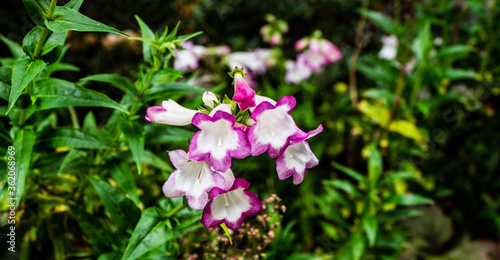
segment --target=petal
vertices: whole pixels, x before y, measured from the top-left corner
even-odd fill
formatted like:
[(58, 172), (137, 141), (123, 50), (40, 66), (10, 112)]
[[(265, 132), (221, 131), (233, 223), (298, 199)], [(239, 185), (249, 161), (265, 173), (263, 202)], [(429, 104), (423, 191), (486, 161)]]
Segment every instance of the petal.
[(311, 168), (317, 165), (319, 161), (310, 148), (308, 143), (305, 141), (290, 145), (287, 148), (277, 159), (276, 169), (280, 180), (283, 180), (293, 175), (293, 183), (296, 185), (300, 184), (303, 181), (305, 174), (307, 168)]
[(176, 169), (180, 169), (184, 163), (190, 159), (188, 155), (184, 150), (178, 149), (179, 150), (175, 150), (168, 152), (168, 153), (170, 160)]
[(208, 228), (216, 226), (220, 224), (225, 223), (228, 228), (235, 230), (239, 228), (243, 222), (244, 216), (255, 215), (262, 209), (262, 205), (255, 194), (244, 190), (249, 187), (249, 183), (242, 179), (236, 179), (233, 185), (229, 191), (223, 191), (217, 188), (215, 188), (211, 191), (209, 196), (211, 200), (204, 209), (202, 220), (203, 225)]
[(185, 195), (185, 192), (183, 191), (178, 190), (176, 187), (176, 181), (175, 181), (177, 174), (178, 176), (178, 171), (174, 171), (169, 177), (167, 181), (164, 184), (162, 188), (164, 195), (169, 198), (173, 198), (180, 197)]
[(148, 121), (166, 124), (171, 125), (182, 126), (190, 124), (192, 119), (199, 111), (186, 108), (181, 106), (174, 101), (170, 100), (167, 101), (163, 101), (161, 105), (148, 108), (146, 118)]

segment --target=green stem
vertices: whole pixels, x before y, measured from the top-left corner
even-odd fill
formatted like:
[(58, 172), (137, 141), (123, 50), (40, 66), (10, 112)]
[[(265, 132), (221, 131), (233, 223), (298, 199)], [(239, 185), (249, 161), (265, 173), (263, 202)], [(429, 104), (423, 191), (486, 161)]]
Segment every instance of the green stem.
[(35, 58), (38, 58), (42, 50), (42, 48), (44, 44), (49, 32), (48, 28), (44, 27), (41, 32), (39, 39), (35, 48), (34, 55)]
[(19, 125), (22, 126), (23, 126), (25, 121), (27, 112), (26, 109), (22, 109), (21, 112), (19, 119)]
[(182, 203), (178, 205), (173, 209), (166, 214), (166, 217), (169, 218), (174, 215), (178, 212), (184, 208), (184, 207), (183, 203)]
[[(49, 29), (47, 27), (43, 27), (39, 39), (35, 48), (34, 55), (35, 58), (38, 58), (42, 50), (44, 44), (49, 33)], [(48, 20), (52, 20), (53, 18), (54, 11), (57, 3), (57, 0), (51, 0), (51, 2), (46, 18)]]
[(68, 108), (71, 118), (72, 123), (74, 128), (79, 129), (80, 129), (80, 127), (77, 114), (73, 106), (68, 106)]

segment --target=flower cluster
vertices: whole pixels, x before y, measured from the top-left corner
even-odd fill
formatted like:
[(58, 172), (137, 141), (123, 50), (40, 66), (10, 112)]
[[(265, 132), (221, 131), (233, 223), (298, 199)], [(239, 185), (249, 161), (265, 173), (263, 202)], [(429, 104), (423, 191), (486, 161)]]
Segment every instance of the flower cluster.
[[(237, 68), (230, 74), (234, 79), (234, 95), (232, 100), (226, 97), (220, 101), (214, 94), (208, 91), (202, 96), (205, 108), (198, 110), (186, 109), (172, 100), (164, 101), (161, 105), (148, 108), (146, 117), (147, 121), (179, 126), (192, 124), (199, 129), (190, 142), (189, 151), (177, 150), (168, 152), (170, 159), (176, 170), (169, 177), (163, 187), (164, 195), (171, 198), (186, 196), (189, 206), (195, 209), (203, 209), (202, 224), (208, 228), (223, 224), (234, 231), (241, 226), (245, 216), (257, 214), (262, 208), (262, 204), (254, 193), (247, 191), (250, 185), (247, 181), (241, 178), (236, 178), (231, 170), (232, 157), (242, 159), (250, 155), (255, 156), (267, 152), (269, 156), (276, 159), (276, 171), (280, 180), (293, 176), (293, 182), (296, 186), (303, 181), (306, 169), (316, 166), (319, 162), (306, 141), (322, 131), (322, 125), (310, 132), (305, 132), (298, 128), (289, 112), (295, 107), (297, 101), (291, 96), (284, 96), (276, 102), (268, 97), (257, 95), (244, 79), (245, 75), (242, 69)], [(236, 113), (238, 105), (240, 111)]]
[(343, 57), (342, 52), (331, 42), (321, 37), (319, 33), (315, 33), (319, 35), (303, 38), (295, 43), (295, 48), (298, 52), (304, 50), (303, 52), (297, 55), (296, 61), (288, 61), (286, 64), (287, 73), (284, 80), (289, 83), (293, 83), (297, 84), (301, 81), (309, 78), (313, 72), (318, 72), (325, 66), (338, 61)]
[(181, 47), (185, 49), (175, 50), (175, 54), (174, 69), (181, 71), (190, 70), (194, 70), (198, 68), (199, 64), (199, 59), (205, 56), (209, 55), (220, 56), (229, 54), (232, 50), (227, 46), (206, 47), (199, 45), (195, 45), (190, 41), (186, 41), (181, 43)]
[(267, 16), (266, 14), (266, 21), (269, 23), (260, 28), (260, 34), (262, 35), (263, 39), (264, 42), (268, 42), (270, 45), (275, 46), (280, 45), (283, 41), (282, 33), (283, 34), (287, 32), (288, 32), (288, 26), (286, 22), (284, 20), (278, 19), (273, 15), (272, 14), (268, 14)]

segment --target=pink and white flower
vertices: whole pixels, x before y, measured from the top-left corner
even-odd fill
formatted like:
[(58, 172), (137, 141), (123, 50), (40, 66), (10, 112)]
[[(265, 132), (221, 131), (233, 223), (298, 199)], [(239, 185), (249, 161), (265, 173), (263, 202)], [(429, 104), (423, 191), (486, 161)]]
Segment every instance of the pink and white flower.
[(220, 102), (218, 100), (218, 99), (214, 93), (210, 91), (205, 91), (202, 97), (203, 102), (206, 107), (210, 108), (214, 108), (216, 103)]
[(267, 150), (270, 157), (275, 158), (286, 148), (290, 142), (297, 141), (303, 139), (307, 134), (298, 128), (295, 123), (289, 112), (296, 104), (295, 98), (291, 96), (284, 96), (274, 105), (267, 101), (264, 101), (257, 106), (253, 111), (251, 115), (256, 123), (252, 125), (248, 131), (248, 136), (251, 146), (251, 154), (255, 156), (261, 154)]
[(242, 225), (245, 216), (255, 215), (262, 210), (262, 204), (254, 193), (245, 190), (251, 185), (246, 180), (239, 178), (234, 181), (234, 182), (231, 188), (226, 191), (219, 188), (213, 188), (210, 192), (209, 196), (210, 200), (204, 209), (201, 221), (205, 227), (210, 228), (217, 226), (223, 223), (230, 229), (236, 230)]
[(320, 71), (321, 67), (327, 65), (331, 63), (336, 62), (342, 58), (342, 52), (334, 45), (326, 39), (316, 39), (314, 38), (309, 41), (309, 46), (308, 50), (304, 53), (305, 57), (305, 63), (311, 70), (316, 71)]
[(298, 54), (297, 57), (297, 61), (293, 62), (294, 61), (287, 61), (286, 66), (287, 72), (285, 76), (285, 82), (297, 84), (302, 81), (309, 78), (311, 76), (312, 72), (310, 68), (305, 64), (306, 60), (306, 58), (304, 54)]
[(190, 158), (186, 152), (182, 150), (169, 151), (169, 156), (172, 163), (176, 169), (169, 177), (163, 186), (163, 191), (165, 196), (171, 198), (186, 196), (189, 206), (195, 209), (200, 209), (204, 208), (208, 201), (208, 192), (216, 187), (225, 188), (225, 180), (222, 175), (211, 170), (209, 160), (201, 161), (196, 161)]
[(382, 39), (383, 46), (378, 55), (380, 59), (393, 60), (396, 58), (397, 54), (398, 44), (398, 40), (397, 36), (393, 35), (388, 35), (390, 36), (383, 36)]
[(199, 111), (186, 108), (180, 105), (174, 101), (169, 99), (168, 101), (163, 101), (162, 104), (148, 108), (146, 112), (147, 114), (145, 117), (147, 121), (166, 124), (171, 125), (179, 126), (183, 126), (191, 124), (191, 121), (195, 114), (199, 113)]
[(319, 161), (310, 148), (306, 140), (322, 132), (323, 128), (321, 125), (318, 128), (312, 131), (308, 132), (306, 136), (301, 140), (291, 143), (278, 157), (276, 163), (276, 168), (279, 180), (283, 180), (293, 175), (293, 183), (296, 185), (300, 184), (303, 180), (305, 176), (306, 169), (314, 167), (318, 165)]
[(234, 52), (228, 55), (228, 64), (230, 69), (234, 69), (236, 67), (243, 67), (249, 71), (244, 73), (253, 72), (258, 74), (262, 74), (266, 72), (268, 67), (274, 66), (274, 62), (271, 56), (272, 53), (271, 50), (265, 49), (255, 49), (257, 50), (246, 52)]
[(236, 117), (225, 111), (219, 110), (212, 116), (201, 113), (196, 114), (191, 122), (201, 130), (194, 135), (189, 147), (190, 156), (197, 161), (203, 161), (209, 159), (212, 166), (216, 171), (225, 172), (231, 167), (231, 157), (240, 158), (244, 158), (249, 155), (251, 151), (250, 144), (246, 135), (243, 131), (235, 127)]
[(241, 110), (243, 111), (256, 105), (254, 97), (255, 97), (255, 92), (247, 83), (244, 79), (242, 73), (244, 72), (238, 72), (238, 69), (235, 69), (234, 78), (234, 88), (235, 92), (234, 93), (233, 100), (237, 102), (240, 107)]
[(197, 69), (198, 67), (199, 58), (207, 52), (206, 47), (198, 45), (194, 45), (192, 41), (187, 41), (180, 44), (185, 50), (176, 50), (175, 52), (174, 69), (181, 71), (192, 69), (191, 70)]

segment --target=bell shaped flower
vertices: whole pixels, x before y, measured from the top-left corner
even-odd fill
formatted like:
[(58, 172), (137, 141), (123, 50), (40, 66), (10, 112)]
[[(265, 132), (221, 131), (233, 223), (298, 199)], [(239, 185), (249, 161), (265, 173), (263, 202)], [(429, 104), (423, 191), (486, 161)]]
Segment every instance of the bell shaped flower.
[(378, 54), (379, 58), (389, 60), (393, 60), (396, 58), (397, 54), (398, 44), (398, 40), (397, 36), (393, 35), (388, 35), (390, 36), (383, 36), (382, 39), (383, 46), (379, 53)]
[(203, 102), (206, 107), (210, 108), (214, 108), (216, 103), (220, 102), (218, 100), (218, 99), (214, 93), (209, 91), (205, 91), (202, 97)]
[(210, 228), (217, 226), (223, 223), (230, 229), (236, 230), (242, 225), (245, 216), (255, 215), (262, 210), (262, 204), (254, 193), (245, 190), (251, 185), (246, 180), (239, 178), (234, 181), (234, 182), (231, 188), (226, 191), (219, 188), (213, 188), (210, 192), (209, 196), (210, 200), (204, 209), (201, 221), (205, 227)]
[(326, 39), (318, 39), (314, 38), (309, 41), (309, 46), (308, 50), (304, 53), (305, 57), (305, 63), (311, 70), (316, 71), (320, 71), (321, 67), (327, 65), (331, 63), (336, 62), (342, 58), (342, 52), (334, 45)]
[(312, 71), (305, 63), (306, 56), (303, 54), (299, 54), (298, 56), (297, 54), (297, 60), (294, 62), (292, 61), (288, 61), (285, 66), (286, 66), (287, 71), (285, 77), (285, 82), (297, 84), (304, 80), (309, 78), (311, 76), (312, 72)]
[(248, 131), (248, 136), (252, 149), (251, 154), (255, 156), (261, 154), (267, 150), (270, 157), (275, 158), (282, 152), (291, 141), (295, 141), (303, 139), (307, 134), (298, 128), (295, 123), (289, 112), (296, 104), (296, 100), (291, 96), (284, 96), (274, 105), (267, 101), (264, 101), (257, 106), (253, 111), (251, 115), (256, 123), (252, 125)]
[(160, 123), (177, 126), (181, 126), (190, 125), (191, 121), (195, 114), (199, 113), (199, 111), (186, 108), (180, 105), (171, 99), (167, 101), (163, 101), (162, 104), (148, 108), (146, 112), (147, 114), (145, 117), (147, 121), (153, 122)]
[(242, 70), (237, 68), (231, 74), (234, 79), (234, 88), (235, 92), (234, 93), (233, 100), (237, 102), (241, 110), (243, 111), (256, 105), (255, 100), (255, 92), (247, 83), (244, 78), (244, 74)]
[(208, 192), (216, 187), (225, 188), (226, 186), (224, 177), (220, 174), (215, 172), (210, 169), (210, 164), (207, 160), (203, 161), (196, 161), (190, 158), (186, 152), (182, 150), (169, 151), (169, 156), (172, 163), (176, 169), (169, 177), (163, 186), (163, 191), (165, 196), (171, 198), (186, 196), (189, 206), (195, 209), (200, 209), (204, 208), (208, 201)]
[(321, 125), (318, 128), (312, 131), (308, 132), (306, 136), (301, 140), (291, 143), (278, 157), (276, 163), (276, 168), (279, 180), (283, 180), (293, 175), (293, 183), (296, 185), (300, 184), (303, 180), (305, 176), (306, 169), (314, 167), (318, 165), (319, 161), (310, 148), (306, 140), (322, 132), (323, 128)]
[(231, 167), (231, 157), (240, 158), (244, 158), (249, 155), (251, 150), (249, 142), (245, 133), (241, 130), (235, 127), (236, 117), (223, 110), (218, 110), (212, 116), (201, 113), (196, 114), (191, 122), (201, 130), (194, 135), (189, 146), (189, 152), (191, 157), (197, 161), (203, 161), (209, 159), (212, 166), (216, 171), (225, 172)]

